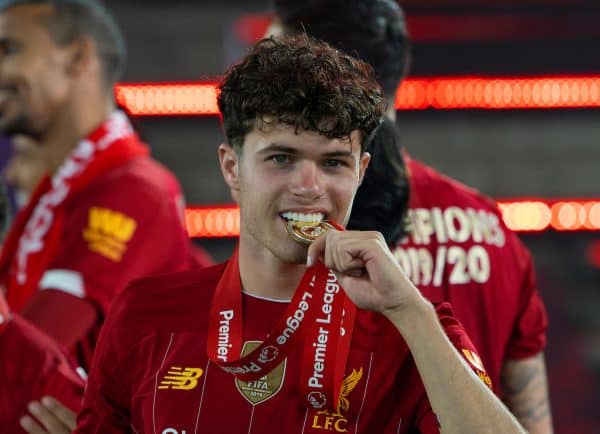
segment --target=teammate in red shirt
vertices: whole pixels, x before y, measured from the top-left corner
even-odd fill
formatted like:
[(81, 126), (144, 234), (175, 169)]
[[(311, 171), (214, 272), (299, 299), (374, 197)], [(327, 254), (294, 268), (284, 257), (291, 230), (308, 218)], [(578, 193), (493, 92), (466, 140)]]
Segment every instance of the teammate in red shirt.
[[(274, 0), (277, 23), (271, 30), (278, 34), (305, 31), (351, 53), (355, 53), (372, 65), (388, 99), (388, 117), (378, 131), (369, 149), (372, 158), (363, 183), (357, 193), (348, 227), (363, 230), (378, 230), (383, 233), (395, 256), (413, 283), (433, 302), (450, 301), (457, 318), (461, 321), (479, 351), (496, 393), (500, 395), (523, 424), (531, 433), (550, 433), (552, 427), (543, 354), (546, 341), (547, 317), (536, 287), (534, 269), (530, 255), (514, 233), (505, 226), (495, 203), (480, 193), (440, 174), (431, 168), (403, 154), (395, 121), (394, 101), (398, 86), (408, 71), (410, 44), (402, 11), (394, 0), (320, 0), (301, 2), (290, 0)], [(405, 225), (406, 213), (409, 224)]]
[(27, 408), (31, 401), (40, 400), (49, 394), (55, 397), (75, 412), (79, 410), (84, 388), (84, 381), (79, 374), (76, 366), (68, 354), (64, 351), (50, 338), (16, 314), (11, 314), (1, 292), (0, 294), (0, 432), (5, 433), (16, 434), (24, 432), (20, 426), (20, 418), (27, 413)]
[(0, 260), (0, 279), (12, 308), (74, 352), (84, 368), (89, 364), (99, 329), (111, 299), (133, 279), (145, 275), (189, 268), (192, 262), (189, 240), (183, 226), (183, 202), (179, 184), (170, 172), (150, 157), (148, 147), (141, 142), (123, 113), (115, 109), (112, 87), (120, 74), (125, 56), (122, 35), (108, 12), (96, 1), (59, 0), (43, 2), (18, 0), (2, 2), (0, 14), (0, 127), (6, 135), (29, 135), (43, 147), (49, 175), (39, 183), (28, 205), (17, 218), (5, 242)]
[(394, 254), (412, 282), (433, 302), (451, 301), (455, 313), (479, 350), (496, 392), (509, 394), (510, 388), (503, 390), (500, 375), (504, 364), (537, 356), (545, 346), (547, 321), (544, 307), (537, 290), (531, 256), (514, 233), (506, 227), (495, 203), (480, 193), (442, 175), (421, 163), (406, 157), (407, 165), (410, 175), (411, 194), (408, 215), (411, 228), (408, 235), (392, 249)]
[(198, 271), (171, 274), (140, 280), (118, 297), (101, 333), (76, 433), (146, 432), (169, 433), (318, 433), (330, 431), (373, 433), (439, 432), (439, 423), (447, 433), (485, 432), (516, 433), (524, 430), (478, 376), (486, 378), (478, 356), (446, 305), (434, 309), (405, 276), (378, 232), (342, 231), (333, 221), (346, 222), (351, 204), (370, 158), (363, 148), (379, 124), (385, 106), (381, 92), (369, 66), (307, 37), (262, 40), (241, 63), (230, 70), (221, 84), (218, 102), (229, 144), (218, 147), (222, 172), (241, 213), (239, 247), (228, 263)]

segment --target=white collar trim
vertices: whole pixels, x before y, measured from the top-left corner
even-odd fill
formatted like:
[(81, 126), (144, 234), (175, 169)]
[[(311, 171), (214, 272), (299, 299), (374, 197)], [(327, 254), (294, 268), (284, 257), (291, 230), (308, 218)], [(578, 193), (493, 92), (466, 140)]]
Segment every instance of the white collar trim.
[(289, 303), (292, 301), (290, 300), (286, 300), (270, 298), (261, 296), (247, 292), (246, 290), (242, 290), (242, 293), (251, 297), (254, 298), (266, 301), (278, 303)]

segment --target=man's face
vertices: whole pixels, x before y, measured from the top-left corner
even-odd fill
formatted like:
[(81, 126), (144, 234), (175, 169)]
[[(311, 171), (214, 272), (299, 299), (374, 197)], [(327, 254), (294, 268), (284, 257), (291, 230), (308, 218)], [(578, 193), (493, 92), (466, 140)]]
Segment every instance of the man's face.
[(360, 133), (353, 132), (350, 140), (330, 139), (315, 132), (301, 131), (296, 134), (294, 127), (281, 124), (264, 125), (260, 128), (255, 128), (246, 136), (242, 151), (238, 154), (229, 146), (221, 145), (220, 155), (223, 172), (241, 211), (241, 238), (259, 255), (263, 252), (274, 256), (283, 262), (292, 263), (305, 263), (307, 247), (290, 239), (286, 230), (288, 220), (315, 219), (331, 220), (343, 224), (347, 222), (354, 196), (369, 161), (369, 154), (360, 152)]
[(0, 13), (0, 128), (6, 135), (24, 134), (36, 137), (41, 136), (53, 121), (67, 98), (72, 80), (69, 75), (69, 61), (72, 51), (68, 46), (62, 47), (56, 44), (49, 33), (44, 21), (51, 12), (50, 5), (22, 5), (12, 7)]
[(17, 204), (20, 208), (26, 205), (32, 193), (44, 174), (48, 172), (47, 165), (44, 158), (45, 149), (40, 147), (36, 142), (29, 138), (24, 136), (14, 136), (12, 141), (13, 149), (12, 156), (5, 166), (3, 174), (7, 183), (12, 186), (15, 190)]

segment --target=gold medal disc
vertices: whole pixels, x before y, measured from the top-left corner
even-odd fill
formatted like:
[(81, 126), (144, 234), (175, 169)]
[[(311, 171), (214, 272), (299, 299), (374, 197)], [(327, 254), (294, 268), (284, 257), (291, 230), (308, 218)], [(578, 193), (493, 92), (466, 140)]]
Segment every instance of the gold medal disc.
[(297, 242), (308, 245), (322, 234), (331, 229), (333, 229), (332, 225), (324, 221), (316, 224), (313, 222), (308, 222), (288, 221), (287, 228), (287, 232), (292, 239)]

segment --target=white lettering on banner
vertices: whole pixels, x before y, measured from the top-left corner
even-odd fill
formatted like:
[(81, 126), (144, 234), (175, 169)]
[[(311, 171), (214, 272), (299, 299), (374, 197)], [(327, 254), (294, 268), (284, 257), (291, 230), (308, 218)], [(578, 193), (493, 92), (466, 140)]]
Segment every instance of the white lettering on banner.
[(276, 339), (276, 342), (280, 345), (285, 344), (295, 332), (301, 324), (304, 318), (306, 312), (310, 306), (307, 300), (312, 298), (312, 294), (309, 292), (304, 292), (301, 300), (298, 304), (298, 308), (286, 319), (286, 323), (287, 327), (283, 331)]
[(493, 244), (499, 247), (503, 246), (505, 242), (505, 234), (502, 228), (499, 223), (499, 217), (494, 214), (488, 214), (490, 233), (491, 244)]
[(475, 243), (481, 243), (483, 240), (485, 235), (486, 242), (490, 242), (488, 241), (491, 240), (490, 233), (488, 226), (482, 223), (483, 218), (478, 218), (477, 212), (473, 209), (468, 209), (466, 210), (472, 229), (472, 238)]
[(232, 345), (230, 343), (230, 322), (234, 316), (234, 311), (232, 310), (220, 311), (219, 314), (222, 318), (219, 322), (219, 329), (217, 345), (217, 358), (223, 361), (223, 362), (227, 362), (228, 352)]
[(469, 250), (468, 257), (468, 268), (470, 277), (478, 283), (485, 283), (489, 279), (490, 273), (490, 262), (488, 252), (481, 246), (474, 246)]
[(173, 428), (167, 428), (161, 432), (163, 433), (161, 434), (187, 434), (186, 431), (186, 430), (181, 431), (181, 432)]
[(452, 270), (449, 277), (449, 283), (458, 285), (459, 284), (466, 284), (470, 282), (470, 277), (467, 271), (467, 260), (466, 255), (463, 249), (459, 247), (455, 246), (451, 246), (448, 250), (448, 255), (447, 262), (450, 264), (455, 265)]
[(437, 287), (441, 286), (446, 265), (449, 273), (448, 282), (453, 285), (467, 284), (471, 282), (482, 284), (489, 280), (491, 271), (489, 254), (483, 246), (476, 245), (467, 249), (457, 246), (439, 246), (435, 253), (435, 261), (429, 249), (421, 247), (415, 247), (405, 248), (399, 247), (394, 250), (394, 255), (402, 269), (409, 279), (416, 285), (426, 286), (431, 285)]
[[(430, 211), (433, 217), (433, 223), (435, 228), (435, 232), (438, 242), (443, 243), (448, 242), (447, 234), (443, 222), (443, 211), (439, 208), (434, 208)], [(426, 213), (428, 211), (422, 208), (422, 211)]]
[(308, 382), (309, 387), (323, 388), (323, 384), (319, 381), (323, 379), (322, 373), (325, 369), (325, 360), (327, 348), (328, 335), (328, 331), (321, 326), (317, 338), (317, 342), (312, 343), (315, 350), (313, 368), (313, 373)]
[(413, 229), (411, 235), (414, 245), (431, 245), (433, 236), (441, 244), (451, 241), (458, 243), (464, 243), (470, 239), (476, 243), (482, 243), (502, 247), (505, 242), (505, 235), (497, 214), (484, 210), (476, 210), (472, 208), (462, 209), (458, 207), (449, 207), (443, 210), (438, 207), (429, 209), (423, 208), (410, 209), (408, 213)]
[(436, 258), (435, 263), (436, 264), (434, 274), (433, 281), (433, 285), (438, 287), (441, 286), (445, 267), (444, 264), (446, 256), (447, 248), (444, 246), (440, 246), (437, 250)]
[[(315, 349), (313, 363), (313, 372), (308, 381), (308, 386), (314, 388), (323, 388), (322, 380), (325, 367), (325, 362), (327, 351), (328, 334), (329, 332), (326, 328), (320, 327), (316, 340), (312, 345)], [(335, 295), (339, 293), (340, 287), (333, 271), (329, 270), (324, 294), (323, 295), (323, 303), (321, 307), (322, 317), (315, 318), (317, 323), (326, 324), (331, 324), (331, 314), (333, 310), (332, 305), (335, 299)]]
[(418, 243), (421, 244), (421, 243), (428, 244), (431, 242), (430, 236), (434, 234), (435, 229), (429, 211), (425, 209), (419, 209), (415, 211), (415, 217), (413, 223), (415, 230), (414, 235), (419, 239)]
[(460, 243), (467, 241), (472, 231), (469, 220), (465, 212), (457, 207), (450, 207), (444, 211), (444, 218), (446, 226), (448, 230), (448, 237), (453, 241)]
[(327, 279), (325, 290), (323, 297), (323, 304), (321, 308), (321, 311), (325, 316), (316, 318), (316, 323), (329, 324), (331, 323), (332, 304), (335, 296), (339, 291), (339, 285), (337, 284), (337, 280), (333, 272), (330, 269)]

